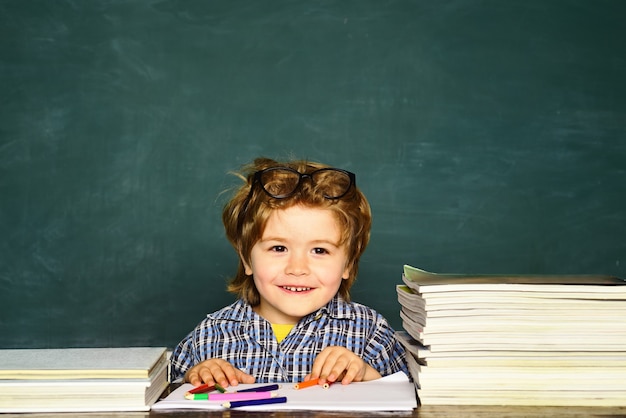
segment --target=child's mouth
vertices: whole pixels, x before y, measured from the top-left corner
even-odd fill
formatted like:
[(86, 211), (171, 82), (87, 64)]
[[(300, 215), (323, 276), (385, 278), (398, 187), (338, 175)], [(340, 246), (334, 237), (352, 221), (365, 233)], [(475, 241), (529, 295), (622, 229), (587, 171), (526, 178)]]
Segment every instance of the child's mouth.
[(312, 288), (306, 287), (287, 286), (282, 286), (282, 288), (288, 291), (293, 292), (304, 292), (312, 290)]

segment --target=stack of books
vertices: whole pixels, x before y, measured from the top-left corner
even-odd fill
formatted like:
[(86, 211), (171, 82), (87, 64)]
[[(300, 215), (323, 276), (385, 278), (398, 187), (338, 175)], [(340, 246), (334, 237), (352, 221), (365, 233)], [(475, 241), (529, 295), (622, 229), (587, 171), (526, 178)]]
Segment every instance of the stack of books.
[(129, 347), (125, 348), (78, 348), (56, 349), (10, 349), (0, 350), (0, 413), (51, 412), (135, 411), (147, 411), (159, 397), (168, 385), (168, 362), (166, 349), (154, 347)]
[(397, 291), (404, 331), (398, 333), (409, 354), (409, 364), (422, 405), (528, 405), (573, 406), (626, 406), (626, 280), (607, 276), (523, 276), (435, 274), (404, 265), (403, 285), (397, 285)]

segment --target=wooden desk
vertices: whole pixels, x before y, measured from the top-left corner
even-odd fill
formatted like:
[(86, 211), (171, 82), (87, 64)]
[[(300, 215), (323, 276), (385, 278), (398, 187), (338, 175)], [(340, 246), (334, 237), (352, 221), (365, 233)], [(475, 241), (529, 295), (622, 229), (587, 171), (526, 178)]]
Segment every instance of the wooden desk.
[(248, 412), (235, 410), (225, 411), (158, 411), (144, 412), (88, 413), (11, 414), (0, 414), (1, 418), (147, 418), (291, 418), (336, 418), (349, 416), (357, 418), (374, 417), (439, 418), (537, 418), (541, 417), (558, 418), (593, 418), (626, 417), (626, 407), (543, 407), (521, 406), (425, 406), (415, 409), (412, 413), (394, 412), (351, 412), (297, 411), (258, 412)]
[(506, 406), (432, 406), (417, 408), (412, 413), (394, 412), (351, 412), (295, 411), (291, 412), (285, 411), (258, 413), (239, 411), (211, 412), (202, 412), (178, 411), (173, 413), (153, 412), (144, 416), (151, 418), (209, 418), (222, 417), (273, 418), (313, 418), (378, 417), (435, 418), (536, 418), (542, 417), (557, 418), (573, 417), (577, 418), (606, 417), (626, 417), (626, 407), (614, 408), (602, 408), (592, 407), (588, 408), (572, 407), (528, 407)]
[[(145, 412), (71, 413), (0, 414), (0, 418), (148, 418), (292, 418), (339, 418), (350, 417), (361, 418), (372, 417), (441, 418), (541, 418), (545, 417), (554, 418), (595, 418), (626, 418), (626, 405), (622, 407), (568, 407), (504, 406), (422, 406), (415, 409), (411, 412), (339, 412), (317, 411), (282, 411), (250, 412), (238, 410), (213, 411), (195, 410), (155, 411)], [(166, 396), (179, 385), (171, 385), (160, 397)]]
[(294, 411), (283, 411), (258, 413), (233, 410), (229, 411), (154, 411), (143, 413), (122, 412), (114, 413), (72, 413), (32, 414), (1, 414), (2, 418), (127, 418), (239, 418), (336, 418), (349, 416), (357, 418), (374, 417), (439, 418), (536, 418), (542, 417), (557, 418), (593, 418), (626, 417), (626, 407), (539, 407), (517, 406), (426, 406), (415, 409), (412, 413), (392, 412), (370, 412), (356, 412), (352, 413), (340, 412)]

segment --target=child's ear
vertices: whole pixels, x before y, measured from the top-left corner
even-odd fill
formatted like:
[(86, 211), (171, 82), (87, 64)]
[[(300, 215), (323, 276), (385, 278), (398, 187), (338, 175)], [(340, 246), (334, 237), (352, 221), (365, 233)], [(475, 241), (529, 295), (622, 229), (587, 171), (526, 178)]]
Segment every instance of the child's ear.
[(351, 268), (350, 266), (346, 266), (346, 267), (342, 275), (342, 279), (346, 280), (350, 278), (350, 274)]
[(240, 256), (239, 257), (240, 260), (243, 265), (244, 272), (246, 273), (246, 276), (252, 276), (252, 267), (246, 261), (246, 259)]
[(247, 263), (244, 257), (240, 254), (239, 256), (242, 263), (244, 267), (244, 271), (247, 276), (251, 276), (252, 274), (252, 270), (251, 266)]
[(243, 262), (245, 274), (248, 276), (252, 276), (253, 273), (251, 267), (245, 262)]

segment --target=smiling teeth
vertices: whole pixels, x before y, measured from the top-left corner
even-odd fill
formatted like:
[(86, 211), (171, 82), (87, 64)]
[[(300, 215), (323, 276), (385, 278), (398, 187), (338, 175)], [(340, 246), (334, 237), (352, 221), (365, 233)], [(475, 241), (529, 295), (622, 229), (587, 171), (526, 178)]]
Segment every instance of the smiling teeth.
[(290, 287), (284, 286), (283, 288), (290, 291), (295, 292), (301, 292), (310, 290), (312, 288), (302, 287)]

